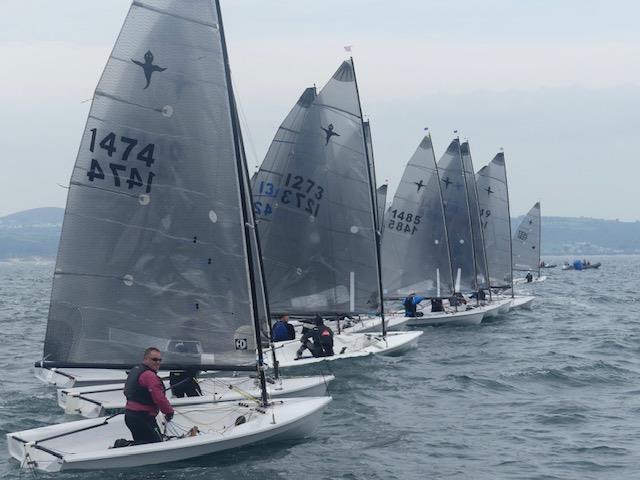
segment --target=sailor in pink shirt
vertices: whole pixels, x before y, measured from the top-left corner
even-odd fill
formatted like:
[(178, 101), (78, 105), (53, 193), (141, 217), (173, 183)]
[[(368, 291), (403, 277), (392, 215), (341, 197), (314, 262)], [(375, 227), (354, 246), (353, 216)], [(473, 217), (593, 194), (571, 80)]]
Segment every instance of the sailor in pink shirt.
[(145, 350), (143, 362), (135, 367), (130, 371), (124, 388), (124, 392), (127, 399), (125, 410), (125, 423), (132, 433), (135, 444), (162, 442), (162, 437), (156, 420), (159, 410), (163, 413), (167, 422), (172, 419), (174, 411), (165, 394), (163, 382), (157, 374), (162, 360), (161, 352), (156, 347), (150, 347)]

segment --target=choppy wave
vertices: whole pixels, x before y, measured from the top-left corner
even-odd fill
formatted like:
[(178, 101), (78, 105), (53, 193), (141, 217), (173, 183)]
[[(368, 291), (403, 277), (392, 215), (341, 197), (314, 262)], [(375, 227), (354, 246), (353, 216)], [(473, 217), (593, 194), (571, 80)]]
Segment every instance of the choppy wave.
[[(59, 475), (55, 478), (110, 479), (294, 479), (461, 479), (634, 479), (640, 476), (638, 449), (640, 374), (640, 307), (636, 274), (640, 266), (640, 257), (602, 257), (603, 266), (598, 271), (547, 271), (548, 281), (528, 287), (539, 297), (533, 310), (517, 311), (477, 327), (427, 328), (418, 348), (401, 358), (368, 358), (307, 369), (306, 373), (335, 373), (337, 380), (330, 387), (334, 400), (323, 419), (322, 427), (308, 440), (258, 446), (178, 463), (118, 472), (95, 472)], [(53, 263), (0, 263), (0, 325), (3, 337), (0, 359), (3, 376), (0, 385), (0, 434), (66, 420), (55, 404), (54, 392), (32, 378), (31, 365), (41, 354), (47, 314)], [(4, 436), (0, 436), (0, 472), (1, 478), (16, 479), (26, 476), (8, 456)]]

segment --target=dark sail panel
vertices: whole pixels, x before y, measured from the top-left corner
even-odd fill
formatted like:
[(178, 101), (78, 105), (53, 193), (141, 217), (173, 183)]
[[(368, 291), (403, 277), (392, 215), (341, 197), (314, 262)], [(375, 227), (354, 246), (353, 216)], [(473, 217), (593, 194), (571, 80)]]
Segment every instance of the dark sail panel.
[(255, 363), (255, 337), (241, 194), (238, 164), (237, 141), (220, 29), (215, 3), (205, 0), (187, 2), (136, 1), (131, 8), (95, 92), (71, 181), (53, 286), (44, 353), (46, 361), (137, 364), (143, 348), (152, 345), (164, 350), (167, 363), (237, 365)]
[(476, 283), (475, 260), (469, 208), (459, 140), (455, 138), (451, 143), (437, 165), (441, 183), (445, 218), (450, 250), (452, 273), (456, 290), (463, 292), (471, 292), (477, 289)]
[(453, 286), (440, 182), (430, 137), (426, 136), (422, 141), (416, 151), (407, 164), (400, 183), (385, 219), (382, 251), (384, 288), (386, 297), (404, 296), (412, 292), (429, 297), (441, 297), (451, 295)]
[(386, 208), (387, 191), (388, 189), (387, 184), (383, 184), (376, 190), (378, 209), (378, 215), (379, 229), (381, 229), (381, 235), (384, 230), (382, 226), (384, 223), (384, 215)]
[(474, 251), (477, 280), (477, 288), (484, 289), (488, 288), (488, 270), (485, 246), (480, 218), (480, 211), (478, 203), (478, 193), (476, 184), (475, 175), (469, 143), (465, 141), (461, 145), (461, 152), (463, 163), (467, 195), (469, 205)]
[(507, 288), (512, 286), (512, 264), (510, 214), (506, 167), (503, 153), (498, 153), (489, 164), (483, 167), (476, 175), (479, 200), (480, 214), (483, 229), (490, 280), (490, 287), (495, 288)]
[(258, 174), (254, 191), (271, 309), (276, 312), (324, 313), (378, 313), (380, 308), (372, 188), (354, 72), (351, 62), (344, 62), (333, 77), (314, 99), (308, 90), (284, 121), (277, 133)]

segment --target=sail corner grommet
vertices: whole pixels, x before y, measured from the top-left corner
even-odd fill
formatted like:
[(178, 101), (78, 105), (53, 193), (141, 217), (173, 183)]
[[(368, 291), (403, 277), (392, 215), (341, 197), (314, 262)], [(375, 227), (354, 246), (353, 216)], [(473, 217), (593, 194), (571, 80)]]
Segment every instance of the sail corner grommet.
[(127, 286), (132, 286), (134, 282), (134, 279), (132, 275), (128, 274), (127, 274), (123, 276), (123, 283)]
[(150, 196), (147, 194), (140, 194), (138, 197), (139, 204), (145, 206), (149, 204), (150, 202)]

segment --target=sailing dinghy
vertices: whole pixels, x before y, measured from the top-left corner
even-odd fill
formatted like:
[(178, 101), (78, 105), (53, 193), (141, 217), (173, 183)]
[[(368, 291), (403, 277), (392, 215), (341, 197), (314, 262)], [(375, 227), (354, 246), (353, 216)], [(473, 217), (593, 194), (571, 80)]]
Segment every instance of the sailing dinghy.
[(316, 426), (331, 397), (268, 400), (261, 342), (261, 321), (270, 315), (261, 297), (265, 297), (244, 154), (233, 93), (218, 0), (134, 1), (97, 87), (71, 180), (54, 280), (44, 350), (43, 367), (128, 369), (139, 362), (143, 349), (151, 344), (164, 348), (165, 370), (191, 369), (256, 372), (260, 383), (260, 397), (250, 400), (178, 407), (172, 422), (157, 421), (167, 435), (167, 442), (113, 448), (115, 440), (131, 438), (122, 415), (66, 423), (6, 434), (9, 451), (23, 466), (46, 471), (123, 468), (180, 460), (267, 440), (307, 436)]
[(489, 279), (491, 290), (497, 293), (496, 298), (503, 300), (510, 300), (507, 309), (529, 306), (535, 297), (530, 296), (514, 295), (513, 288), (513, 279), (511, 229), (509, 200), (506, 164), (503, 152), (499, 152), (493, 159), (476, 174), (476, 178), (479, 196), (480, 214), (485, 241), (487, 260), (489, 268)]
[[(428, 299), (445, 299), (453, 295), (453, 285), (448, 240), (443, 208), (441, 187), (430, 135), (426, 135), (422, 140), (406, 166), (385, 221), (382, 247), (383, 273), (385, 296), (390, 299), (400, 300), (413, 293)], [(421, 326), (447, 324), (463, 325), (480, 323), (483, 315), (478, 312), (449, 309), (443, 312), (432, 312), (429, 302), (419, 311), (424, 315), (420, 317), (404, 317), (409, 326)]]
[(281, 368), (375, 354), (398, 353), (415, 345), (421, 332), (387, 332), (382, 318), (384, 313), (381, 298), (377, 198), (372, 172), (374, 168), (368, 151), (353, 63), (351, 59), (342, 64), (320, 92), (313, 88), (307, 88), (284, 120), (277, 132), (253, 184), (254, 207), (257, 214), (271, 311), (296, 317), (312, 317), (318, 314), (326, 318), (367, 316), (380, 317), (380, 334), (348, 333), (334, 336), (334, 357), (307, 357), (296, 361), (296, 352), (301, 345), (299, 341), (277, 342), (274, 347)]
[(514, 278), (514, 284), (533, 283), (538, 283), (546, 280), (546, 276), (541, 275), (540, 257), (541, 241), (541, 215), (540, 202), (537, 202), (529, 211), (522, 220), (517, 228), (512, 240), (513, 248), (513, 261), (514, 275), (516, 271), (521, 275), (531, 272), (535, 274), (532, 282), (527, 282), (526, 278), (522, 277)]
[[(88, 418), (92, 418), (117, 412), (125, 408), (126, 401), (123, 391), (124, 384), (91, 386), (69, 389), (58, 389), (57, 394), (58, 405), (68, 414), (76, 414)], [(213, 377), (199, 380), (198, 384), (202, 392), (202, 396), (186, 397), (174, 397), (171, 391), (169, 382), (165, 380), (165, 388), (172, 406), (177, 407), (229, 401), (240, 401), (260, 396), (260, 383), (258, 377)], [(315, 377), (267, 378), (267, 388), (270, 397), (283, 397), (320, 396), (325, 395), (329, 383), (336, 378), (332, 375)]]
[[(460, 142), (458, 138), (454, 138), (444, 154), (438, 162), (437, 166), (442, 187), (442, 194), (448, 238), (455, 292), (464, 293), (479, 292), (484, 282), (484, 278), (478, 274), (478, 264), (476, 260), (476, 244), (480, 249), (479, 236), (474, 243), (474, 231), (472, 227), (471, 210), (467, 180), (464, 167)], [(484, 318), (494, 316), (500, 309), (502, 305), (490, 304), (483, 304), (476, 300), (472, 310), (477, 312), (477, 324)]]

